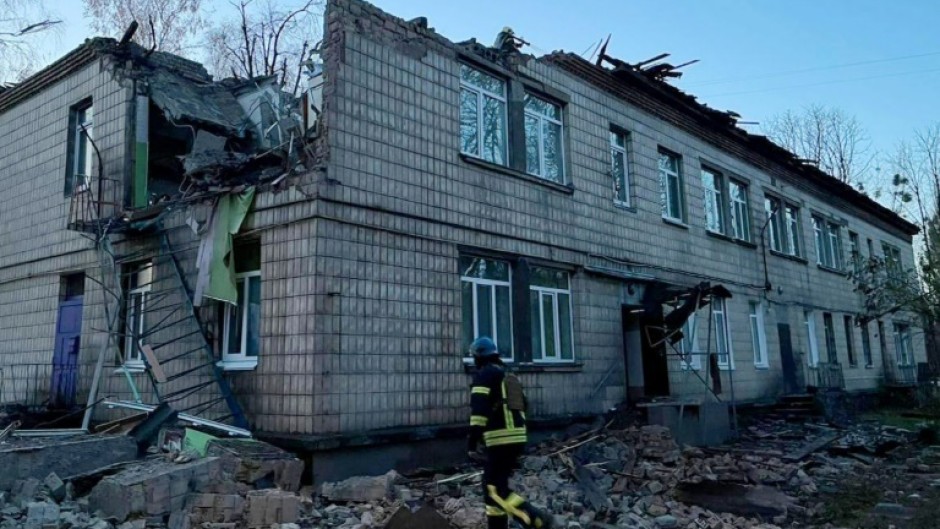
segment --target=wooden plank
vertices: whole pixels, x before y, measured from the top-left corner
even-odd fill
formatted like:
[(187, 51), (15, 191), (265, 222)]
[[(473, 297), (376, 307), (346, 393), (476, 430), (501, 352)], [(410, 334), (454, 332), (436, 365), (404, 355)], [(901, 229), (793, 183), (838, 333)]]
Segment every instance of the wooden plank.
[(141, 350), (145, 356), (149, 367), (155, 379), (159, 383), (163, 383), (167, 382), (167, 378), (162, 366), (157, 359), (153, 350), (149, 344), (145, 344), (141, 346)]

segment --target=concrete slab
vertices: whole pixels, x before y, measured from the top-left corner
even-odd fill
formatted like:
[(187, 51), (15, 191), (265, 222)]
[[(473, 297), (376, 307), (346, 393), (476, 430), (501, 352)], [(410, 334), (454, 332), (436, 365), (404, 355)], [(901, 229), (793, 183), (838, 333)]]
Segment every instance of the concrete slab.
[(3, 470), (0, 474), (0, 491), (10, 491), (16, 482), (32, 477), (44, 477), (54, 473), (65, 482), (72, 477), (87, 473), (99, 468), (118, 463), (132, 461), (137, 458), (137, 447), (133, 439), (126, 436), (83, 436), (65, 439), (37, 438), (14, 440), (0, 450), (0, 466)]

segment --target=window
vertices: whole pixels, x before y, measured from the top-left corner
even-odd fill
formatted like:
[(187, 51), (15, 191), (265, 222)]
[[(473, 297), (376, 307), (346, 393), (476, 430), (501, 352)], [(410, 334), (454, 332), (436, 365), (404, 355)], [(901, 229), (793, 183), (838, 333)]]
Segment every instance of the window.
[(879, 343), (882, 359), (883, 365), (886, 365), (887, 353), (887, 338), (885, 334), (885, 329), (883, 321), (879, 320), (877, 323), (877, 328), (879, 339)]
[(828, 268), (841, 270), (843, 267), (843, 262), (841, 238), (841, 228), (838, 224), (825, 220), (815, 214), (812, 218), (814, 230), (817, 258), (817, 264)]
[(849, 231), (850, 260), (852, 261), (853, 271), (857, 274), (861, 272), (862, 264), (862, 257), (860, 251), (860, 245), (859, 236), (856, 232)]
[(530, 277), (530, 307), (531, 313), (533, 360), (539, 362), (559, 362), (574, 361), (571, 304), (568, 273), (562, 271), (532, 266)]
[(460, 130), (461, 152), (500, 165), (508, 165), (507, 149), (506, 84), (503, 80), (461, 64), (460, 99)]
[(844, 327), (847, 349), (848, 361), (850, 366), (857, 366), (857, 359), (855, 355), (854, 345), (853, 324), (853, 320), (851, 316), (844, 316)]
[(897, 359), (898, 366), (910, 366), (914, 364), (912, 337), (909, 324), (895, 323), (894, 326), (895, 344)]
[(683, 357), (681, 365), (681, 369), (686, 369), (701, 370), (701, 352), (698, 347), (697, 324), (697, 313), (692, 313), (682, 328), (683, 337), (679, 344), (679, 350)]
[(224, 304), (223, 350), (222, 365), (226, 370), (251, 369), (257, 366), (260, 347), (261, 293), (260, 244), (254, 243), (238, 245), (234, 248), (237, 295), (237, 305)]
[(875, 255), (873, 242), (871, 238), (867, 239), (867, 244), (868, 254), (869, 258), (874, 258)]
[(870, 368), (873, 367), (873, 359), (868, 322), (861, 326), (863, 354), (866, 368)]
[(888, 273), (889, 277), (896, 279), (901, 277), (903, 273), (900, 249), (887, 243), (882, 242), (882, 246), (886, 269)]
[(146, 313), (148, 301), (154, 279), (152, 262), (147, 261), (129, 266), (129, 271), (126, 277), (126, 293), (124, 320), (125, 324), (125, 337), (123, 350), (124, 356), (124, 367), (139, 370), (145, 367), (141, 347), (147, 342)]
[(730, 339), (730, 331), (726, 308), (726, 300), (722, 298), (715, 298), (712, 302), (713, 309), (713, 315), (716, 352), (718, 361), (719, 368), (724, 369), (734, 369), (733, 355), (731, 350)]
[(526, 165), (527, 172), (536, 176), (559, 183), (565, 183), (562, 111), (560, 106), (529, 94), (525, 94), (525, 113)]
[(684, 186), (680, 169), (681, 158), (677, 155), (660, 149), (658, 162), (663, 210), (663, 217), (667, 219), (685, 223), (685, 213), (683, 191)]
[(611, 168), (613, 183), (614, 200), (617, 205), (630, 206), (630, 178), (627, 154), (627, 146), (628, 134), (615, 131), (610, 131), (610, 138), (611, 160)]
[(838, 363), (838, 359), (835, 338), (835, 334), (832, 313), (823, 313), (824, 330), (825, 338), (825, 342), (828, 360), (829, 363), (836, 364)]
[(751, 329), (752, 345), (754, 353), (754, 363), (757, 368), (765, 368), (769, 367), (767, 348), (764, 324), (764, 312), (762, 303), (756, 302), (749, 302), (749, 316)]
[(721, 173), (708, 169), (703, 168), (701, 174), (702, 183), (705, 195), (704, 198), (705, 222), (707, 230), (716, 233), (725, 233), (724, 211), (725, 207), (722, 181), (723, 177)]
[(466, 256), (460, 258), (463, 316), (463, 350), (467, 351), (472, 341), (481, 336), (488, 336), (494, 340), (501, 357), (505, 360), (513, 360), (512, 314), (511, 307), (511, 271), (508, 263), (494, 260)]
[(776, 252), (796, 257), (802, 257), (802, 246), (800, 242), (799, 213), (799, 208), (791, 204), (783, 203), (777, 198), (767, 196), (765, 200), (765, 210), (769, 218), (768, 229), (771, 249)]
[(67, 171), (65, 187), (66, 195), (76, 192), (84, 191), (89, 184), (93, 169), (94, 149), (92, 144), (94, 121), (93, 106), (89, 100), (74, 107), (70, 110), (69, 150), (67, 158)]
[(819, 362), (819, 352), (817, 340), (814, 313), (811, 311), (804, 311), (804, 323), (807, 335), (808, 359), (808, 364), (812, 367), (816, 367)]
[(751, 238), (749, 221), (748, 190), (747, 185), (741, 182), (731, 179), (728, 185), (730, 204), (731, 236), (736, 239), (749, 242)]

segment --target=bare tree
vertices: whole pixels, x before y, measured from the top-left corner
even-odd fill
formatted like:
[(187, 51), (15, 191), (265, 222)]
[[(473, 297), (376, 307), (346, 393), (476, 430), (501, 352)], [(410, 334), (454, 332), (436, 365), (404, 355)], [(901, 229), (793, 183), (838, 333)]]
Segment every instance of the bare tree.
[(41, 61), (41, 55), (36, 48), (38, 34), (44, 33), (61, 24), (60, 20), (54, 19), (41, 2), (26, 0), (0, 0), (0, 81), (18, 81), (32, 74)]
[(301, 0), (290, 2), (271, 0), (239, 0), (230, 2), (237, 14), (233, 19), (222, 22), (210, 29), (207, 40), (207, 66), (217, 77), (230, 76), (241, 78), (250, 78), (258, 76), (276, 76), (278, 82), (287, 91), (296, 93), (302, 80), (303, 63), (318, 41), (324, 0)]
[(788, 111), (769, 120), (765, 128), (767, 135), (775, 142), (802, 158), (815, 164), (824, 171), (842, 181), (863, 189), (870, 179), (869, 173), (875, 157), (868, 133), (856, 118), (839, 109), (813, 105), (798, 112)]
[(135, 19), (141, 27), (134, 36), (134, 41), (147, 48), (183, 55), (193, 49), (196, 37), (205, 27), (203, 0), (84, 0), (85, 15), (91, 18), (93, 28), (97, 31), (110, 36), (119, 37)]

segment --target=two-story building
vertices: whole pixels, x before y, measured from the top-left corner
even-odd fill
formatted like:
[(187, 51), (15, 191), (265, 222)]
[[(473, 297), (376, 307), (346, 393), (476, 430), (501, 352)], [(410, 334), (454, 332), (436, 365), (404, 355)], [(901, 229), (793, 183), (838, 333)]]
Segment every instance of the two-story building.
[[(258, 435), (310, 447), (337, 446), (391, 432), (428, 437), (467, 422), (468, 344), (477, 335), (493, 336), (506, 362), (522, 375), (536, 420), (597, 414), (617, 405), (657, 397), (709, 400), (733, 391), (736, 402), (767, 400), (821, 386), (870, 391), (887, 382), (907, 381), (926, 354), (913, 317), (900, 312), (860, 326), (861, 302), (847, 274), (859, 260), (878, 255), (913, 268), (916, 226), (768, 141), (738, 128), (733, 117), (700, 104), (647, 69), (614, 60), (594, 63), (561, 51), (537, 58), (510, 49), (448, 41), (419, 20), (403, 21), (358, 0), (331, 0), (327, 6), (321, 69), (309, 98), (303, 147), (269, 152), (299, 139), (286, 133), (277, 96), (263, 82), (213, 82), (197, 64), (112, 41), (93, 40), (0, 96), (0, 179), (7, 190), (0, 208), (0, 355), (5, 381), (3, 399), (13, 402), (38, 389), (50, 400), (80, 404), (100, 398), (171, 404), (183, 412), (248, 426)], [(682, 338), (669, 333), (668, 314), (697, 294), (706, 282), (701, 306), (683, 325)]]

